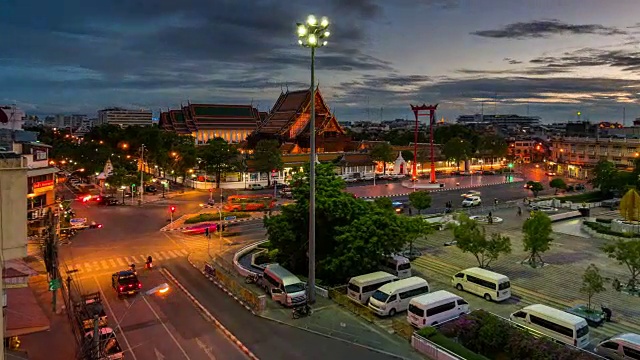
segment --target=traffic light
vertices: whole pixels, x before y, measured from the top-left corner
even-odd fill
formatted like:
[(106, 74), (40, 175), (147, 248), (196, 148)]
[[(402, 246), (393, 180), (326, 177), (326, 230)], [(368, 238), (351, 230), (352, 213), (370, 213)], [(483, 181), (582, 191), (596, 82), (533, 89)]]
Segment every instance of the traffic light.
[(508, 166), (509, 168), (513, 168), (514, 164), (513, 166), (513, 163), (509, 163)]
[(276, 171), (274, 168), (271, 172), (272, 179), (273, 178), (277, 177), (276, 176)]
[(174, 206), (170, 206), (170, 211), (171, 213), (175, 213), (176, 209), (176, 207)]

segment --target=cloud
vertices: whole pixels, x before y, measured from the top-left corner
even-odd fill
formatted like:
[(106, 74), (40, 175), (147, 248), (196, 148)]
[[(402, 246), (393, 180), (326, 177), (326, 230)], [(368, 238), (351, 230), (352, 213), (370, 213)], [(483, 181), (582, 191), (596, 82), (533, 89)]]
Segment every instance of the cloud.
[(566, 52), (561, 56), (545, 56), (532, 59), (529, 63), (538, 64), (543, 64), (548, 67), (553, 67), (558, 69), (565, 68), (573, 68), (599, 66), (605, 66), (617, 68), (623, 71), (636, 72), (640, 73), (640, 51), (612, 50), (585, 48), (570, 52)]
[(476, 31), (470, 34), (490, 38), (526, 39), (527, 38), (547, 38), (553, 35), (560, 35), (571, 34), (575, 35), (586, 34), (593, 34), (605, 36), (618, 35), (624, 35), (626, 32), (615, 27), (609, 27), (597, 24), (584, 24), (582, 25), (568, 24), (555, 19), (548, 20), (540, 20), (528, 22), (520, 22), (509, 24), (500, 29)]

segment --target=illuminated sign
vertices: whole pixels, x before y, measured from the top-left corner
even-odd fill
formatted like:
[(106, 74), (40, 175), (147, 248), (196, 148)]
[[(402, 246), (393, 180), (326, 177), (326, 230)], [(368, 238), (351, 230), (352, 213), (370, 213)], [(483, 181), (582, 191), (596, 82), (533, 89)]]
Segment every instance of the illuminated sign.
[(43, 150), (39, 150), (35, 149), (33, 151), (34, 162), (35, 161), (47, 160), (47, 152)]
[(53, 190), (54, 186), (54, 181), (52, 180), (48, 180), (44, 181), (38, 182), (33, 183), (33, 193), (37, 195), (40, 194)]

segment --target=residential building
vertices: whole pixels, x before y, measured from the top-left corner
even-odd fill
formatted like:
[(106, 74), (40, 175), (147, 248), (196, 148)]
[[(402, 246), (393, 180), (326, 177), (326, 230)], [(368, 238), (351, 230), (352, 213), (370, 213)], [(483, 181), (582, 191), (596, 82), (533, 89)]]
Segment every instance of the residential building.
[(529, 127), (539, 125), (541, 120), (540, 117), (534, 116), (524, 116), (512, 114), (499, 114), (489, 115), (475, 114), (473, 115), (460, 115), (457, 119), (457, 123), (461, 124), (478, 123), (486, 123), (501, 127)]
[(220, 137), (231, 143), (238, 143), (244, 141), (251, 133), (255, 131), (266, 113), (261, 113), (251, 105), (194, 104), (190, 104), (179, 109), (161, 113), (158, 126), (164, 130), (194, 137), (197, 144), (205, 144), (208, 140)]
[(115, 107), (117, 108), (109, 108), (98, 111), (98, 121), (95, 125), (105, 125), (103, 124), (117, 125), (122, 127), (133, 126), (152, 126), (152, 112), (149, 110), (139, 109), (141, 110), (132, 110)]
[(0, 128), (4, 129), (15, 130), (21, 130), (26, 120), (26, 114), (20, 109), (13, 105), (8, 106), (0, 106)]
[(590, 169), (594, 167), (597, 162), (601, 160), (605, 160), (613, 162), (618, 168), (629, 168), (633, 167), (634, 161), (640, 157), (640, 139), (624, 138), (580, 137), (558, 137), (551, 140), (552, 145), (551, 158), (549, 163), (555, 171), (561, 174), (565, 174), (571, 177), (586, 179), (590, 176)]

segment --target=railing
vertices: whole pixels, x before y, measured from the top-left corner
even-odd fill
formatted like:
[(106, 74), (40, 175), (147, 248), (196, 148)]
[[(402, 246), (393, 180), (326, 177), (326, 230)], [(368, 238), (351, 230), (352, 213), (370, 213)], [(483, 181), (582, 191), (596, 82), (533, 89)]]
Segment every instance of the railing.
[(411, 337), (411, 344), (414, 349), (420, 353), (426, 356), (430, 359), (437, 360), (464, 360), (464, 359), (423, 337), (414, 333), (413, 333)]
[(266, 295), (262, 294), (258, 294), (249, 289), (244, 282), (244, 278), (239, 278), (233, 275), (234, 266), (217, 255), (211, 264), (205, 264), (204, 270), (206, 275), (218, 282), (226, 289), (245, 303), (255, 312), (262, 312), (266, 307)]
[(375, 322), (376, 318), (375, 314), (366, 306), (356, 302), (350, 299), (346, 294), (346, 285), (338, 287), (329, 289), (328, 292), (328, 297), (341, 306), (345, 308), (349, 311), (361, 317), (367, 321), (372, 323)]

